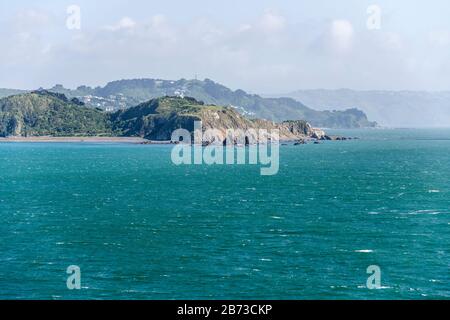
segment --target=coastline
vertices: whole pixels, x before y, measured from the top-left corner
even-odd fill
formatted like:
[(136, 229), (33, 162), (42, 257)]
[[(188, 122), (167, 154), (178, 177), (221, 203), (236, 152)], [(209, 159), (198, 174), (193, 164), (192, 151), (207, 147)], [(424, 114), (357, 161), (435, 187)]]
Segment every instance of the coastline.
[(17, 136), (12, 136), (10, 137), (0, 137), (0, 143), (23, 142), (28, 143), (43, 142), (47, 143), (52, 142), (59, 143), (57, 142), (65, 143), (69, 142), (78, 143), (84, 143), (82, 142), (91, 143), (133, 143), (138, 144), (143, 143), (149, 141), (145, 139), (138, 137), (108, 137), (86, 136), (70, 136), (64, 137), (42, 136), (23, 137)]
[[(150, 140), (139, 137), (110, 137), (88, 136), (70, 136), (64, 137), (42, 136), (32, 136), (28, 137), (16, 136), (11, 136), (7, 137), (0, 137), (0, 143), (124, 143), (148, 145), (159, 145), (172, 144), (171, 140)], [(344, 137), (332, 135), (327, 138), (319, 139), (305, 136), (304, 138), (294, 139), (283, 138), (279, 139), (279, 143), (301, 143), (325, 140), (345, 140), (360, 139), (358, 138)]]

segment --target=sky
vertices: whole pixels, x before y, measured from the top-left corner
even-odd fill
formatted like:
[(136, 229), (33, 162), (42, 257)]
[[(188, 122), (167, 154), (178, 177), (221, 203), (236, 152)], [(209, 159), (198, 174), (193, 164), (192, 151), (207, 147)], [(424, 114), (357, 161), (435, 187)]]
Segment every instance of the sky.
[(20, 0), (0, 2), (0, 87), (7, 88), (33, 89), (61, 84), (72, 89), (80, 85), (103, 85), (112, 80), (138, 78), (179, 79), (208, 78), (234, 89), (240, 88), (253, 93), (276, 94), (302, 89), (330, 89), (347, 88), (359, 90), (450, 90), (450, 1), (444, 0), (417, 1), (393, 0), (316, 0), (312, 1), (292, 0), (229, 0), (225, 1), (197, 0), (184, 1), (104, 0), (91, 1), (83, 0)]

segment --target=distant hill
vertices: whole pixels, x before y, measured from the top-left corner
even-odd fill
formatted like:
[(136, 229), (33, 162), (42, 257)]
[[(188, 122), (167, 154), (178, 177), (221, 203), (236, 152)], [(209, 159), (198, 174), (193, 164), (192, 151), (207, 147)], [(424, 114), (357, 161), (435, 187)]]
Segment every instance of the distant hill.
[(0, 99), (0, 136), (41, 136), (50, 135), (55, 136), (88, 135), (111, 135), (111, 130), (107, 118), (104, 113), (100, 110), (84, 106), (81, 102), (76, 99), (68, 100), (64, 95), (42, 91), (36, 91), (34, 92), (11, 96)]
[(450, 126), (450, 91), (433, 92), (417, 91), (358, 91), (346, 89), (338, 90), (301, 90), (285, 94), (275, 95), (275, 97), (283, 96), (287, 96), (298, 100), (317, 110), (334, 109), (341, 110), (353, 107), (360, 109), (366, 113), (370, 119), (376, 121), (382, 126), (399, 127), (446, 127)]
[(232, 90), (211, 80), (187, 80), (183, 79), (175, 81), (152, 79), (135, 79), (131, 80), (122, 80), (110, 82), (104, 87), (93, 88), (85, 86), (81, 86), (74, 90), (67, 89), (59, 84), (48, 90), (55, 92), (62, 93), (70, 97), (77, 97), (88, 105), (110, 111), (128, 108), (153, 98), (168, 96), (189, 96), (206, 103), (233, 107), (242, 114), (250, 117), (267, 119), (273, 121), (280, 121), (296, 119), (305, 119), (313, 125), (318, 127), (343, 128), (373, 127), (377, 124), (369, 121), (364, 113), (354, 108), (342, 111), (316, 111), (291, 98), (265, 98), (253, 94), (249, 94), (242, 90)]
[(0, 98), (3, 98), (8, 96), (15, 95), (28, 92), (26, 90), (8, 89), (0, 88)]

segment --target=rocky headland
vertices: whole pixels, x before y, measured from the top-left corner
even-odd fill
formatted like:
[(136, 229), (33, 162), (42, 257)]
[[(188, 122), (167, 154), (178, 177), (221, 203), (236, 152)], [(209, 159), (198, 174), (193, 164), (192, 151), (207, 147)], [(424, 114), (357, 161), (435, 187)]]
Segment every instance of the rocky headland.
[[(341, 140), (345, 138), (328, 136), (323, 130), (314, 128), (307, 122), (303, 120), (298, 120), (275, 122), (262, 119), (250, 119), (237, 112), (234, 108), (207, 104), (190, 97), (164, 97), (152, 99), (137, 106), (111, 113), (105, 112), (99, 109), (88, 107), (76, 99), (69, 99), (64, 95), (43, 90), (6, 97), (0, 100), (0, 137), (135, 137), (158, 143), (171, 142), (172, 134), (175, 130), (182, 128), (194, 132), (194, 122), (201, 121), (204, 134), (203, 138), (205, 143), (226, 143), (237, 144), (237, 141), (226, 141), (228, 129), (240, 130), (249, 135), (248, 140), (256, 143), (260, 142), (261, 136), (252, 134), (260, 129), (268, 131), (278, 130), (280, 141), (333, 140)], [(214, 128), (214, 135), (207, 135)]]

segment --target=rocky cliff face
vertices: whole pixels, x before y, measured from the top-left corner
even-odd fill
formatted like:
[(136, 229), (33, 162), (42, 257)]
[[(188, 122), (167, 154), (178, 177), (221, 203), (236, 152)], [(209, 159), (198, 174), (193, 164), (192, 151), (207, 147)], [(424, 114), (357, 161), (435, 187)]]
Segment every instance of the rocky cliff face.
[(254, 130), (264, 129), (269, 132), (275, 129), (279, 130), (279, 140), (294, 140), (312, 136), (321, 132), (316, 132), (306, 121), (301, 120), (278, 123), (259, 119), (248, 119), (230, 107), (223, 107), (212, 105), (207, 105), (192, 98), (164, 97), (151, 100), (132, 108), (112, 114), (111, 120), (114, 125), (114, 130), (123, 132), (123, 134), (131, 136), (140, 136), (152, 140), (164, 140), (169, 141), (174, 130), (182, 128), (194, 132), (194, 121), (201, 121), (204, 134), (204, 140), (209, 143), (223, 143), (227, 138), (227, 130), (232, 129), (246, 131), (250, 141), (259, 142), (261, 138)]

